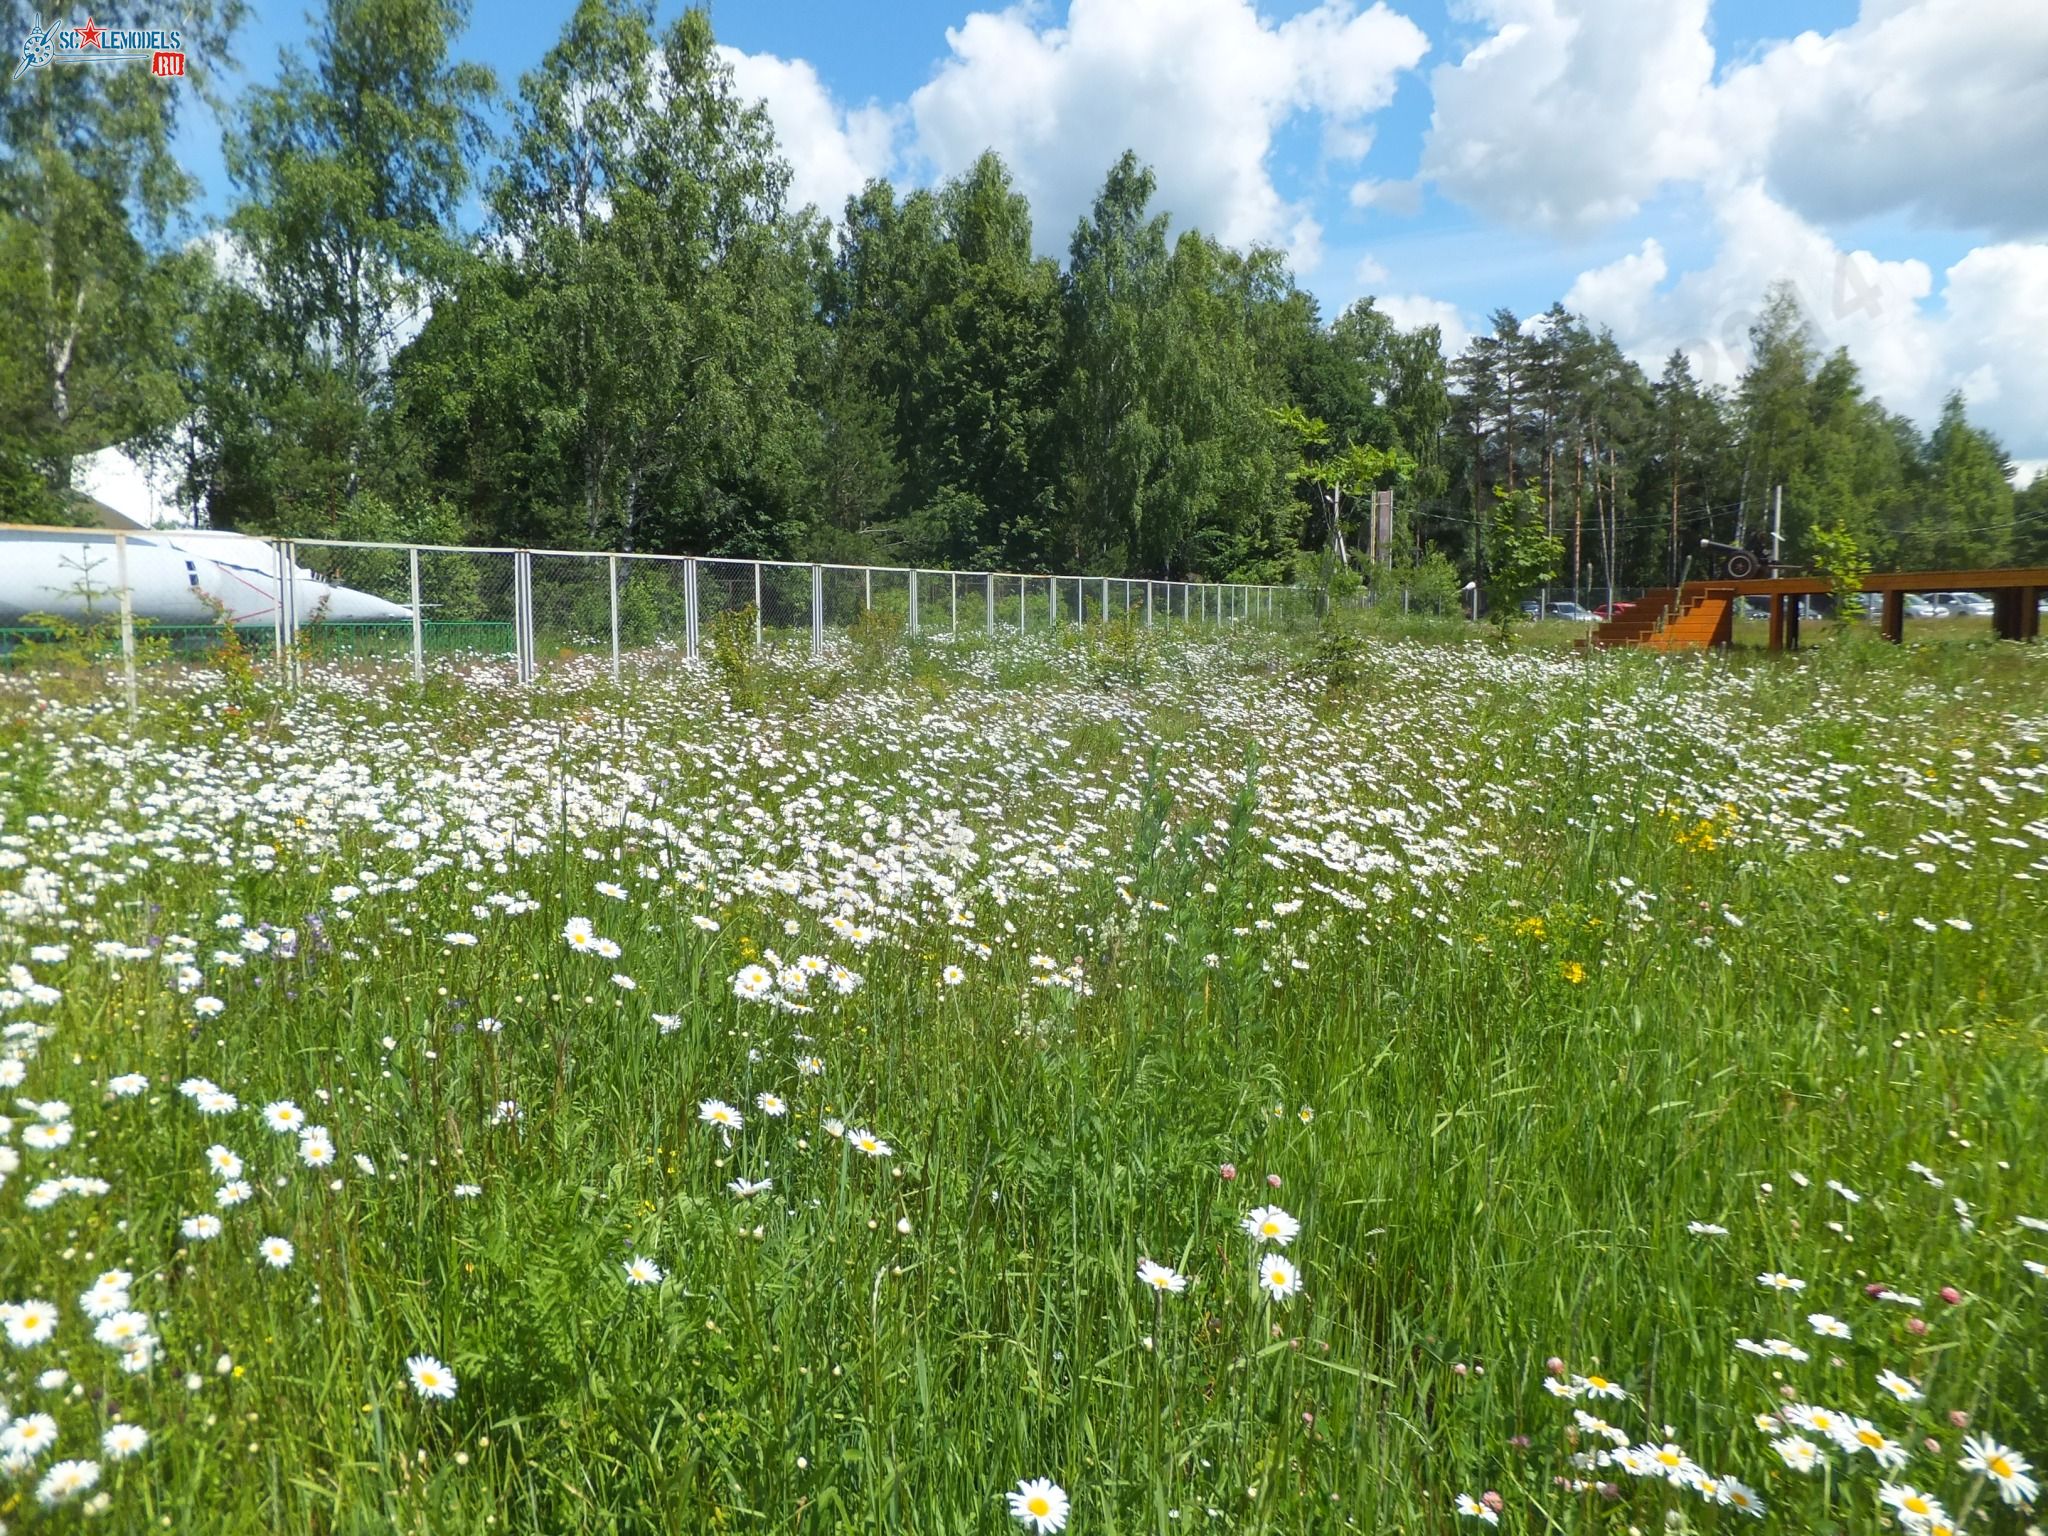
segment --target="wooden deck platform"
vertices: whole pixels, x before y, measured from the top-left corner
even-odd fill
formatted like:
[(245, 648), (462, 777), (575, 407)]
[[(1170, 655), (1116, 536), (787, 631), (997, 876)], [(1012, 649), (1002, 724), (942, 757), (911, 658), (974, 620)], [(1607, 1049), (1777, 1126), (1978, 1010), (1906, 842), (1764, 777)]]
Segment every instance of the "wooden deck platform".
[[(1679, 620), (1721, 599), (1766, 598), (1769, 603), (1769, 650), (1798, 647), (1801, 598), (1828, 595), (1832, 589), (1826, 577), (1802, 575), (1686, 583), (1681, 590), (1646, 593), (1642, 603), (1596, 628), (1590, 639), (1596, 645), (1652, 645), (1666, 649), (1728, 643), (1727, 625), (1712, 626), (1704, 637), (1696, 624), (1683, 626), (1683, 643), (1660, 642)], [(1873, 573), (1862, 579), (1863, 592), (1880, 600), (1880, 634), (1895, 644), (1903, 639), (1906, 595), (1943, 592), (1979, 592), (1993, 600), (1993, 631), (1999, 638), (2026, 641), (2040, 637), (2040, 601), (2048, 591), (2048, 566), (2006, 569), (1945, 570)]]

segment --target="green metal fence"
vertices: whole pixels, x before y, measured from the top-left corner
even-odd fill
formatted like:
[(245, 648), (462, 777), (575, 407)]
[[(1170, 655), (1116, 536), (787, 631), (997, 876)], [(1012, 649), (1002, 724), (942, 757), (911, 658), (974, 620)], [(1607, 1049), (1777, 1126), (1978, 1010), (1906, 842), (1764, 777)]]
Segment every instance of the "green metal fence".
[[(311, 654), (321, 659), (409, 660), (413, 635), (410, 622), (312, 622), (298, 629), (298, 642)], [(49, 626), (0, 626), (0, 671), (11, 671), (38, 654), (74, 656), (80, 660), (118, 662), (122, 656), (119, 633), (110, 625), (64, 632)], [(472, 620), (424, 620), (421, 625), (422, 653), (439, 656), (511, 657), (515, 651), (514, 627), (510, 621)], [(215, 653), (224, 643), (220, 626), (135, 622), (137, 645), (158, 654), (195, 659)], [(268, 624), (235, 628), (236, 636), (248, 649), (267, 656), (273, 645), (273, 628)]]

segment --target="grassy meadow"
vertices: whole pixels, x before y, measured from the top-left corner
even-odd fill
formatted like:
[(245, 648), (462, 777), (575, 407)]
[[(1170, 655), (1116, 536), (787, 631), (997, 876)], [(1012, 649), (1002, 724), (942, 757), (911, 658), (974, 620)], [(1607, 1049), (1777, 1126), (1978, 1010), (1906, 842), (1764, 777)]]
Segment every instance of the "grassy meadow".
[(0, 701), (0, 930), (9, 967), (0, 1076), (0, 1519), (11, 1531), (952, 1533), (1880, 1531), (2034, 1530), (2048, 1418), (2048, 652), (1978, 640), (1892, 647), (1848, 634), (1794, 657), (1581, 655), (1537, 637), (1508, 648), (1422, 623), (1392, 633), (1068, 631), (990, 645), (857, 639), (830, 662), (726, 652), (719, 666), (561, 664), (533, 685), (314, 667), (291, 696), (241, 668), (153, 671), (132, 724), (113, 691), (20, 678)]

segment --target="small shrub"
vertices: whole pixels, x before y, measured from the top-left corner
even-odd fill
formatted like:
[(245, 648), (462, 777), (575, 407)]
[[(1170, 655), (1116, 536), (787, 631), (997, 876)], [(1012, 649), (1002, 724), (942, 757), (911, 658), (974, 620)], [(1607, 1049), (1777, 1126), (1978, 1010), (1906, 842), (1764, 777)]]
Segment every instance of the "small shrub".
[(906, 627), (904, 615), (891, 608), (869, 607), (862, 611), (848, 630), (855, 657), (855, 668), (862, 677), (871, 679), (883, 673), (901, 645)]
[(1305, 668), (1330, 697), (1341, 697), (1356, 691), (1364, 681), (1365, 645), (1357, 630), (1337, 613), (1332, 611), (1322, 622)]
[(755, 608), (748, 604), (738, 608), (722, 610), (711, 618), (709, 640), (709, 660), (713, 674), (735, 710), (751, 712), (760, 708), (766, 694), (761, 664), (754, 646)]
[(1090, 631), (1090, 673), (1096, 686), (1108, 689), (1128, 689), (1142, 685), (1151, 669), (1151, 658), (1139, 626), (1126, 615)]

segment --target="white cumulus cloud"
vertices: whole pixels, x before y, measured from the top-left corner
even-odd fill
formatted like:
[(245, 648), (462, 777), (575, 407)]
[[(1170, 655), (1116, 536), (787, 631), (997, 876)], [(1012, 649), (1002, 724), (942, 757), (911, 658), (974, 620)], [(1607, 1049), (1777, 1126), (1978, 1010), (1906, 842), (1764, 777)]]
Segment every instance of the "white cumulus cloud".
[(834, 99), (809, 61), (766, 54), (748, 54), (722, 45), (716, 52), (732, 72), (735, 89), (744, 100), (762, 100), (774, 127), (778, 144), (792, 171), (791, 205), (812, 205), (834, 220), (842, 215), (846, 200), (870, 180), (888, 175), (895, 161), (895, 143), (900, 111), (876, 104), (847, 109)]
[(1652, 366), (1673, 349), (1686, 350), (1706, 381), (1732, 385), (1748, 360), (1747, 334), (1771, 287), (1790, 284), (1823, 347), (1848, 346), (1863, 369), (1866, 384), (1895, 408), (1922, 411), (1939, 400), (1926, 363), (1933, 345), (1922, 303), (1932, 291), (1932, 271), (1919, 260), (1886, 261), (1865, 250), (1843, 250), (1829, 236), (1777, 201), (1755, 182), (1724, 193), (1714, 209), (1721, 242), (1712, 263), (1670, 279), (1665, 255), (1655, 239), (1615, 262), (1580, 275), (1564, 298), (1566, 306), (1612, 328), (1626, 347)]
[(1439, 328), (1442, 348), (1448, 356), (1464, 350), (1474, 334), (1474, 325), (1453, 303), (1436, 298), (1412, 293), (1375, 295), (1374, 304), (1404, 331), (1432, 324)]
[(1665, 182), (1703, 176), (1719, 156), (1703, 110), (1716, 59), (1705, 32), (1708, 0), (1478, 0), (1477, 13), (1494, 29), (1457, 62), (1440, 65), (1430, 75), (1435, 104), (1423, 156), (1423, 174), (1471, 208), (1512, 223), (1571, 236), (1631, 215)]
[(1722, 239), (1708, 265), (1673, 276), (1660, 243), (1650, 238), (1635, 252), (1581, 274), (1565, 297), (1566, 306), (1615, 331), (1618, 340), (1653, 373), (1672, 349), (1685, 350), (1705, 380), (1732, 386), (1749, 359), (1748, 332), (1771, 285), (1790, 283), (1822, 348), (1848, 347), (1868, 388), (1892, 408), (1928, 423), (1950, 389), (1963, 389), (1975, 419), (2022, 456), (2048, 447), (2048, 318), (2048, 244), (2011, 243), (1978, 247), (1947, 268), (1937, 289), (1933, 270), (1918, 259), (1890, 260), (1842, 245), (1752, 181), (1721, 195), (1714, 210)]
[(1976, 248), (1946, 270), (1942, 330), (1948, 377), (1968, 395), (1972, 418), (1999, 435), (2010, 451), (2027, 456), (2048, 452), (2048, 296), (2048, 243), (2010, 243)]
[(1857, 21), (1830, 34), (1807, 32), (1770, 48), (1755, 61), (1733, 71), (1715, 92), (1715, 121), (1727, 145), (1765, 175), (1774, 193), (1810, 218), (1844, 220), (1904, 209), (1935, 223), (2011, 236), (2048, 233), (2048, 13), (2041, 0), (1865, 0)]
[(1287, 248), (1304, 271), (1319, 257), (1321, 227), (1308, 208), (1281, 195), (1267, 165), (1276, 130), (1297, 113), (1312, 111), (1320, 120), (1326, 153), (1348, 162), (1370, 143), (1368, 117), (1391, 101), (1399, 77), (1420, 62), (1429, 44), (1416, 24), (1382, 4), (1332, 0), (1281, 23), (1262, 16), (1251, 0), (1072, 0), (1061, 25), (1030, 4), (972, 14), (946, 33), (950, 54), (909, 101), (916, 153), (937, 177), (958, 173), (989, 147), (1001, 153), (1032, 203), (1040, 249), (1061, 252), (1117, 155), (1131, 148), (1157, 173), (1160, 206), (1172, 210), (1178, 227), (1199, 227), (1236, 246), (1266, 242)]

